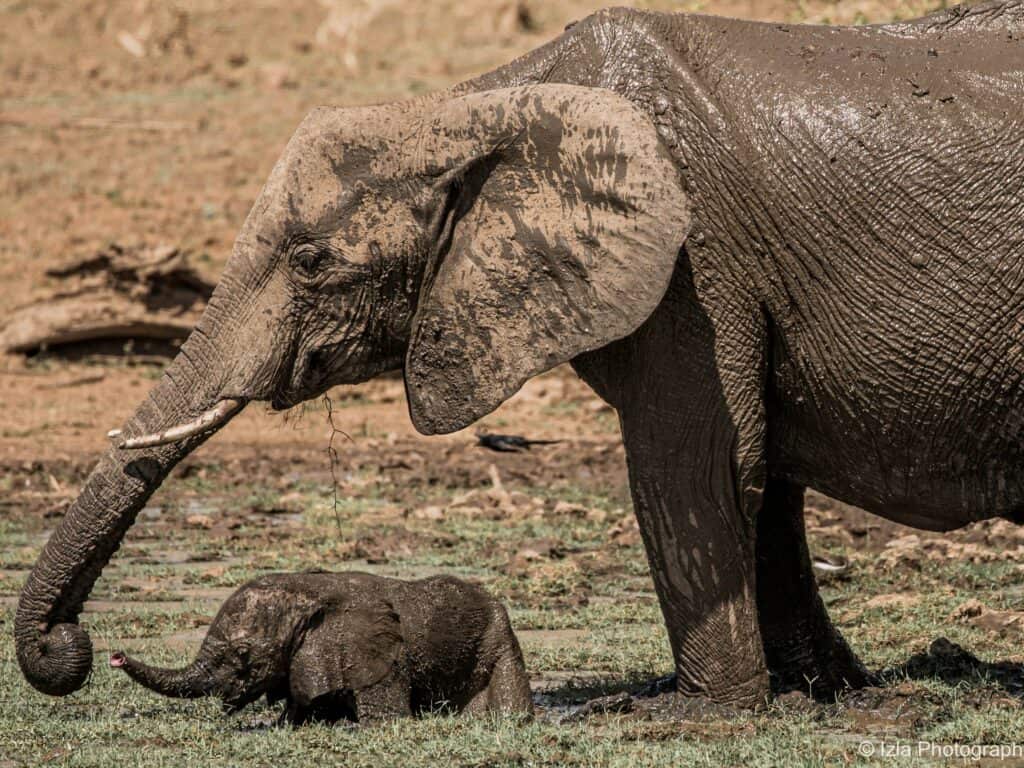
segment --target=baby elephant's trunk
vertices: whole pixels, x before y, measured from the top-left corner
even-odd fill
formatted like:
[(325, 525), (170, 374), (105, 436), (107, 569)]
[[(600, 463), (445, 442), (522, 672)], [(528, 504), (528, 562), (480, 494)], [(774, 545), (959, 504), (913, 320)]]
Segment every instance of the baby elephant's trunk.
[(150, 689), (165, 696), (180, 698), (196, 698), (209, 695), (210, 691), (209, 676), (196, 661), (181, 669), (169, 669), (149, 666), (118, 651), (110, 656), (110, 667), (123, 669), (133, 680)]

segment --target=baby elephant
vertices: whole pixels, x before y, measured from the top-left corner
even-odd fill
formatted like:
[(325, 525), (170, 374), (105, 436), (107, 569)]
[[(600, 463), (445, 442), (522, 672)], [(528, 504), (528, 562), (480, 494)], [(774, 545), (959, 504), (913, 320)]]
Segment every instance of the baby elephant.
[(532, 713), (530, 690), (520, 649), (504, 607), (480, 587), (451, 577), (435, 577), (409, 582), (360, 572), (271, 574), (244, 585), (227, 600), (213, 622), (193, 663), (180, 670), (154, 668), (118, 652), (112, 655), (109, 663), (150, 689), (168, 696), (192, 698), (210, 695), (220, 697), (227, 711), (234, 712), (265, 694), (271, 703), (284, 699), (288, 703), (282, 718), (297, 725), (312, 720), (332, 722), (343, 719), (366, 723), (433, 710), (479, 713), (493, 711)]

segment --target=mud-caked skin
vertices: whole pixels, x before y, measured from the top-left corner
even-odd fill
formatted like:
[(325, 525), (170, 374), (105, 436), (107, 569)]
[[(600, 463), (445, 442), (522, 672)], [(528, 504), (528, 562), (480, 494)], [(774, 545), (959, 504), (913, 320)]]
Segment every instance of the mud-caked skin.
[(123, 669), (134, 680), (163, 695), (186, 698), (218, 696), (228, 711), (236, 711), (265, 695), (271, 703), (285, 700), (284, 719), (291, 723), (348, 720), (363, 724), (430, 711), (532, 713), (529, 683), (520, 649), (503, 606), (480, 587), (454, 578), (441, 576), (410, 582), (358, 572), (338, 573), (312, 572), (268, 575), (244, 585), (227, 600), (212, 623), (193, 663), (181, 669), (158, 669), (119, 652), (111, 656), (110, 666)]
[(404, 369), (411, 418), (424, 434), (455, 431), (492, 410), (532, 376), (567, 360), (619, 413), (635, 506), (673, 651), (680, 696), (733, 706), (756, 706), (775, 688), (797, 687), (823, 695), (866, 682), (867, 674), (828, 619), (810, 569), (801, 510), (805, 486), (910, 525), (945, 531), (986, 517), (1024, 518), (1024, 186), (1024, 3), (1011, 1), (958, 9), (895, 25), (835, 29), (612, 9), (584, 19), (548, 45), (477, 79), (415, 101), (367, 108), (314, 110), (299, 127), (252, 210), (208, 310), (157, 388), (123, 429), (132, 446), (111, 448), (47, 545), (22, 594), (16, 624), (19, 662), (33, 686), (62, 695), (83, 685), (91, 664), (89, 639), (76, 620), (92, 585), (136, 514), (170, 469), (247, 402), (261, 399), (281, 408), (391, 369)]

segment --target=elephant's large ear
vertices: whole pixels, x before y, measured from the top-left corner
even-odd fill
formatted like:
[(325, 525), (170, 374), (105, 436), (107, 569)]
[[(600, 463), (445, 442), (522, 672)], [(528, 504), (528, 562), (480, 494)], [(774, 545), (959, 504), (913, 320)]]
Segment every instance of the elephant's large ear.
[(630, 102), (607, 90), (560, 85), (542, 85), (483, 92), (446, 100), (418, 126), (417, 153), (436, 165), (433, 173), (444, 188), (442, 212), (435, 217), (439, 241), (436, 259), (424, 280), (406, 361), (405, 375), (411, 418), (424, 435), (459, 430), (496, 408), (532, 376), (631, 333), (655, 310), (667, 287), (690, 221), (684, 187), (675, 163), (659, 139), (654, 124)]
[(305, 705), (324, 694), (344, 690), (358, 691), (377, 683), (389, 674), (402, 655), (404, 643), (399, 617), (390, 604), (382, 601), (373, 605), (345, 608), (329, 606), (319, 613), (306, 631), (299, 646), (293, 650), (289, 671), (290, 690), (295, 699)]

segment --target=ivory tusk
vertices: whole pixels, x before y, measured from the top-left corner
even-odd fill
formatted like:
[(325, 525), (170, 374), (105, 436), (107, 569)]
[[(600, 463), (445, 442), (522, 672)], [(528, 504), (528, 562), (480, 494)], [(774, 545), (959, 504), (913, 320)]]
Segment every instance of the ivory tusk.
[(849, 562), (842, 560), (838, 560), (824, 556), (814, 556), (812, 559), (812, 568), (825, 573), (841, 573), (849, 570)]
[[(218, 402), (215, 406), (206, 411), (192, 421), (174, 426), (156, 433), (121, 440), (117, 447), (123, 449), (137, 449), (155, 447), (180, 441), (204, 433), (221, 425), (242, 408), (246, 402), (240, 399), (228, 398)], [(113, 439), (121, 438), (121, 430), (114, 430), (107, 435)]]

